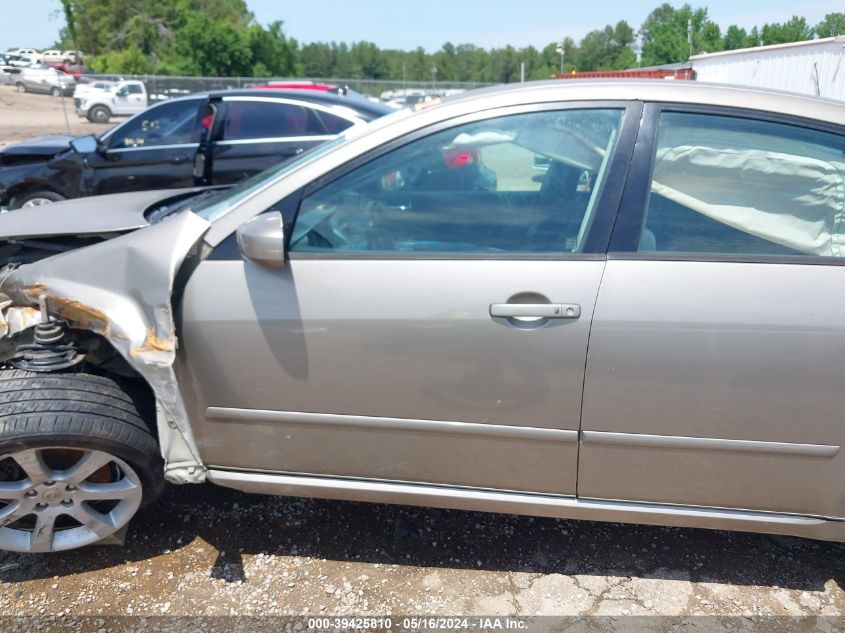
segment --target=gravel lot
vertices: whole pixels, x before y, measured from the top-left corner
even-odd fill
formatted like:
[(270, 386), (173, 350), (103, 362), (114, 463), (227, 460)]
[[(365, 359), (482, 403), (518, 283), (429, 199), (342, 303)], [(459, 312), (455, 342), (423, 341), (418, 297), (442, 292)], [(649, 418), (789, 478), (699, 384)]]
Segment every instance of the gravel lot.
[(0, 553), (0, 613), (28, 615), (251, 615), (296, 614), (659, 615), (736, 615), (747, 619), (776, 615), (841, 615), (845, 607), (843, 545), (797, 539), (737, 533), (594, 523), (369, 504), (254, 496), (209, 486), (170, 487), (157, 503), (144, 509), (130, 526), (125, 546), (101, 546), (43, 557)]
[[(314, 500), (256, 497), (207, 485), (169, 488), (158, 502), (142, 511), (130, 527), (125, 546), (103, 546), (48, 556), (24, 556), (0, 552), (0, 614), (59, 616), (186, 616), (303, 614), (500, 615), (706, 615), (737, 616), (732, 625), (759, 622), (770, 616), (841, 616), (845, 611), (845, 547), (835, 544), (761, 535), (562, 521), (512, 516)], [(21, 95), (0, 86), (0, 144), (67, 130), (60, 100), (44, 95)], [(67, 103), (72, 133), (99, 133), (106, 128), (78, 120)], [(91, 631), (106, 630), (107, 620), (93, 620)], [(782, 620), (773, 624), (788, 630), (790, 622)]]

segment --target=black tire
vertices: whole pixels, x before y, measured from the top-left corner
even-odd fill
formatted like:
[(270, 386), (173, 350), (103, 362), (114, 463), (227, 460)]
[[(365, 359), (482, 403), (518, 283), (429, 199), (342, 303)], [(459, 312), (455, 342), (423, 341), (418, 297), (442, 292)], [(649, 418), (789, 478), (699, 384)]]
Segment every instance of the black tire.
[(29, 202), (40, 200), (46, 201), (38, 203), (40, 204), (47, 202), (57, 202), (66, 200), (66, 198), (60, 194), (49, 190), (32, 190), (15, 196), (10, 205), (10, 209), (19, 209), (23, 207)]
[(50, 92), (53, 97), (61, 97), (63, 93), (61, 88), (57, 87), (53, 87)]
[(16, 88), (17, 92), (22, 93), (28, 92), (27, 91), (26, 85), (22, 82), (17, 82), (16, 84)]
[(107, 123), (112, 115), (109, 109), (106, 106), (98, 105), (90, 109), (87, 116), (88, 120), (93, 123)]
[(0, 456), (29, 448), (56, 447), (105, 451), (123, 460), (133, 468), (141, 480), (144, 505), (158, 497), (163, 485), (163, 464), (156, 439), (140, 414), (133, 398), (115, 381), (107, 377), (82, 373), (38, 373), (13, 369), (0, 370)]

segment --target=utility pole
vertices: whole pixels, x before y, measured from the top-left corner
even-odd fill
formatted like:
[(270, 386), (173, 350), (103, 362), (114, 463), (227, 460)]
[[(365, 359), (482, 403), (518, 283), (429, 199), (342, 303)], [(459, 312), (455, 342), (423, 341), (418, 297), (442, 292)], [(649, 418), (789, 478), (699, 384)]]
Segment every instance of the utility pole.
[(688, 44), (689, 54), (688, 58), (692, 56), (692, 33), (693, 35), (692, 26), (692, 20), (690, 17), (688, 20), (688, 27), (687, 31), (688, 39)]
[(565, 48), (565, 38), (556, 48), (556, 52), (560, 54), (561, 58), (560, 65), (560, 74), (563, 74), (564, 70)]

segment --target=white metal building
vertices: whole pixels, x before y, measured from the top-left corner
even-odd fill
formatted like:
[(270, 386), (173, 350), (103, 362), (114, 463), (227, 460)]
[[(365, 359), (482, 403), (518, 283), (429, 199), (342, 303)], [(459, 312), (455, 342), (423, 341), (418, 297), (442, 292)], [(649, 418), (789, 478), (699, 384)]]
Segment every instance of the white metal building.
[(697, 55), (690, 58), (695, 74), (696, 80), (701, 81), (741, 85), (790, 91), (841, 100), (845, 101), (845, 35), (829, 38)]

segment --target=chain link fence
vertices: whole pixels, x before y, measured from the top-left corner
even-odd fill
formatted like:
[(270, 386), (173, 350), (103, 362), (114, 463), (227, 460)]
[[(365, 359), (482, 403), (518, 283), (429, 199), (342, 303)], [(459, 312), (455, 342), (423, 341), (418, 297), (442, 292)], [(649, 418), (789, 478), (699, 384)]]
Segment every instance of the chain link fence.
[[(310, 83), (328, 84), (342, 88), (348, 88), (369, 97), (373, 97), (385, 100), (402, 99), (418, 100), (427, 96), (443, 96), (491, 84), (476, 82), (416, 82), (396, 80), (376, 80), (345, 78), (302, 78), (280, 77), (276, 78), (256, 77), (202, 77), (147, 75), (123, 75), (119, 78), (137, 80), (144, 82), (151, 101), (163, 100), (190, 93), (255, 87), (273, 83), (295, 84)], [(119, 79), (114, 75), (85, 74), (85, 78), (108, 80)]]

